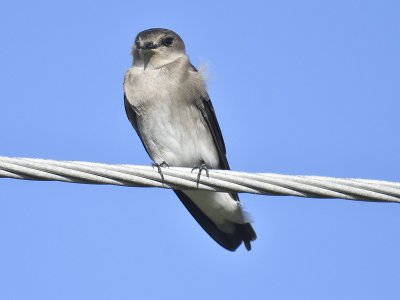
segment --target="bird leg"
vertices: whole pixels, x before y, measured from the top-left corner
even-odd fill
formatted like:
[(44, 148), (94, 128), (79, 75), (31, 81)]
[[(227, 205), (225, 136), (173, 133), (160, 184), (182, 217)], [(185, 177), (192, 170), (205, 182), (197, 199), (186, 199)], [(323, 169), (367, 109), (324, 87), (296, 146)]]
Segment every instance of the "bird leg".
[(197, 187), (198, 187), (201, 175), (201, 173), (204, 169), (206, 173), (206, 175), (209, 179), (209, 172), (207, 167), (204, 161), (202, 160), (201, 160), (199, 165), (194, 167), (193, 167), (191, 172), (192, 172), (196, 169), (200, 169), (199, 170), (197, 177)]
[(157, 168), (158, 172), (160, 174), (163, 184), (164, 182), (164, 176), (162, 172), (161, 167), (165, 167), (169, 168), (169, 165), (164, 161), (160, 164), (159, 164), (155, 162), (152, 163), (152, 167), (154, 168), (155, 167)]

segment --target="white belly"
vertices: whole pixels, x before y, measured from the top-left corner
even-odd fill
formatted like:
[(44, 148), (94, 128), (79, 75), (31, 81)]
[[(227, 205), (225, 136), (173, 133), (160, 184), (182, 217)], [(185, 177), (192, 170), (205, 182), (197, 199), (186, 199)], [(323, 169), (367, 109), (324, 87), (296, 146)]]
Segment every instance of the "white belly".
[(219, 159), (217, 150), (211, 134), (198, 108), (194, 105), (190, 104), (185, 101), (176, 101), (173, 99), (164, 99), (160, 101), (148, 103), (142, 113), (142, 116), (138, 122), (139, 129), (152, 158), (155, 162), (160, 163), (164, 161), (171, 166), (191, 167), (198, 166), (201, 161), (204, 161), (209, 168), (217, 168), (219, 165)]

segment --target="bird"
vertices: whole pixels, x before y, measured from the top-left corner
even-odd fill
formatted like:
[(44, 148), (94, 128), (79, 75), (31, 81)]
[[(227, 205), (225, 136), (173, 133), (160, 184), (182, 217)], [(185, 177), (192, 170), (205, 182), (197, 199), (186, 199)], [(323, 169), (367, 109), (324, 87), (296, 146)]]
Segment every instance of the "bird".
[[(186, 54), (185, 45), (181, 37), (172, 30), (161, 28), (151, 28), (138, 33), (134, 41), (131, 53), (133, 57), (132, 65), (126, 72), (123, 85), (125, 110), (130, 123), (136, 131), (145, 149), (163, 178), (162, 167), (188, 167), (199, 170), (198, 181), (203, 170), (208, 175), (208, 169), (230, 169), (226, 155), (226, 148), (213, 106), (207, 91), (206, 84), (203, 74), (192, 65), (189, 58)], [(251, 241), (256, 240), (256, 234), (252, 226), (249, 214), (242, 209), (237, 193), (214, 192), (199, 190), (173, 190), (186, 208), (204, 230), (220, 245), (227, 250), (235, 251), (243, 242), (247, 250), (251, 250)]]

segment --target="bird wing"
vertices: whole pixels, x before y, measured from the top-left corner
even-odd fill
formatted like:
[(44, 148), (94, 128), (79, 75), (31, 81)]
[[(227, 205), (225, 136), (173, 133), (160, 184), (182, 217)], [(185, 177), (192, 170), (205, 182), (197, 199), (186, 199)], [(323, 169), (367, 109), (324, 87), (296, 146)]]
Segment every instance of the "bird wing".
[[(234, 252), (243, 240), (248, 251), (251, 249), (250, 241), (256, 240), (256, 234), (250, 223), (240, 224), (235, 224), (235, 229), (233, 233), (228, 233), (219, 229), (203, 211), (199, 209), (193, 201), (183, 192), (178, 190), (174, 190), (181, 201), (191, 214), (205, 231), (219, 244), (226, 249)], [(195, 101), (210, 132), (213, 138), (214, 143), (217, 149), (220, 160), (220, 168), (228, 170), (230, 169), (226, 156), (226, 148), (220, 127), (211, 101), (207, 93), (199, 96)], [(238, 193), (230, 193), (230, 194), (234, 200), (239, 201)], [(191, 71), (197, 72), (197, 69), (192, 65)]]
[[(204, 92), (206, 93), (200, 95), (195, 101), (196, 104), (199, 109), (206, 124), (213, 138), (214, 143), (217, 149), (220, 160), (220, 168), (228, 170), (230, 169), (226, 156), (226, 149), (223, 137), (215, 112), (214, 108), (210, 99), (208, 93)], [(198, 72), (196, 68), (191, 64), (191, 71)]]

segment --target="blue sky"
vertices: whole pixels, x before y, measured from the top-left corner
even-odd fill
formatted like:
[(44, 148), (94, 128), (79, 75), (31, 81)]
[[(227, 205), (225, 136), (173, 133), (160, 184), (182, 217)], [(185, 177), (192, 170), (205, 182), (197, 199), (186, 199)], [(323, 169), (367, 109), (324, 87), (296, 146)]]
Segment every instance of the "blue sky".
[[(130, 49), (137, 32), (152, 27), (170, 28), (181, 35), (194, 65), (207, 64), (209, 92), (223, 132), (231, 168), (242, 171), (366, 178), (399, 181), (400, 149), (400, 88), (400, 4), (396, 1), (254, 1), (237, 2), (196, 1), (73, 1), (8, 1), (0, 4), (0, 34), (2, 38), (0, 61), (0, 155), (114, 163), (151, 164), (150, 160), (124, 114), (122, 86), (123, 76), (131, 64)], [(241, 195), (242, 204), (252, 214), (258, 238), (250, 253), (242, 247), (233, 253), (226, 251), (208, 237), (171, 191), (152, 188), (134, 188), (0, 179), (0, 299), (400, 299), (400, 205), (326, 199)]]

